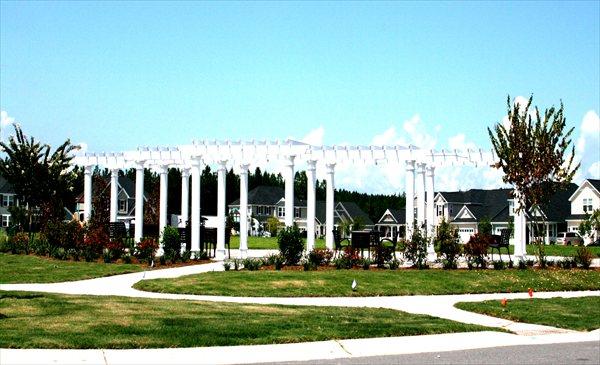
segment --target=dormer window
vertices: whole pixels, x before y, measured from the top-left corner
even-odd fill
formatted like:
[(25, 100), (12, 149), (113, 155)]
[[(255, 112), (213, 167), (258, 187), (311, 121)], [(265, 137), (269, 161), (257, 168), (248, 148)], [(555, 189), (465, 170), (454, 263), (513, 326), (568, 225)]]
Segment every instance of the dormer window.
[(444, 206), (442, 205), (437, 205), (437, 216), (443, 216), (444, 214)]
[(6, 195), (2, 195), (2, 205), (6, 207), (14, 206), (14, 196), (12, 195), (4, 194)]
[(125, 212), (127, 211), (127, 203), (125, 199), (119, 199), (118, 202), (118, 207), (119, 211), (124, 213)]

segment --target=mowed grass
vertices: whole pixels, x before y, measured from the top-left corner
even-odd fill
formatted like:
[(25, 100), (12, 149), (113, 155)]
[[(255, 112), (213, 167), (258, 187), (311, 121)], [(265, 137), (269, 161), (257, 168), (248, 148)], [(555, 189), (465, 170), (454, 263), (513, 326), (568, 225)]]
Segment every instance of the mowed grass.
[[(304, 297), (367, 296), (421, 295), (508, 292), (523, 292), (531, 288), (538, 291), (579, 290), (600, 290), (600, 270), (512, 270), (398, 270), (394, 271), (386, 270), (351, 270), (301, 271), (240, 271), (212, 272), (171, 279), (146, 280), (136, 283), (134, 287), (141, 290), (170, 293), (235, 296)], [(356, 291), (352, 291), (351, 284), (353, 280), (357, 280), (358, 286)]]
[(140, 271), (145, 269), (143, 265), (127, 264), (109, 264), (94, 262), (82, 262), (64, 261), (30, 255), (16, 255), (0, 253), (0, 283), (45, 283), (69, 281), (86, 279)]
[(339, 339), (380, 337), (494, 330), (490, 328), (460, 323), (424, 315), (415, 315), (387, 309), (258, 305), (166, 300), (61, 295), (12, 292), (0, 292), (0, 348), (151, 348), (217, 346), (287, 343)]
[[(278, 242), (276, 237), (262, 237), (248, 236), (248, 249), (279, 249)], [(231, 236), (230, 245), (230, 249), (239, 249), (240, 238), (237, 234), (236, 236)], [(325, 248), (325, 240), (322, 238), (317, 238), (315, 241), (315, 248)], [(305, 238), (303, 242), (306, 242)]]
[(568, 298), (535, 299), (509, 300), (504, 308), (499, 301), (495, 300), (480, 302), (465, 302), (457, 303), (456, 307), (465, 310), (475, 312), (519, 322), (523, 322), (576, 330), (583, 331), (590, 331), (600, 328), (600, 297), (596, 296), (590, 297)]

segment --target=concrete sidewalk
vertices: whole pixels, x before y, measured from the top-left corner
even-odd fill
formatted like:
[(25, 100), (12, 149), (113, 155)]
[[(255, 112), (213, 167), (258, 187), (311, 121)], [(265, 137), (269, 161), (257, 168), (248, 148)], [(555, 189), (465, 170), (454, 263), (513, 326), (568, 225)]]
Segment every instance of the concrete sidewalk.
[[(157, 364), (162, 363), (204, 363), (217, 364), (292, 361), (403, 354), (437, 351), (447, 351), (487, 347), (567, 342), (600, 341), (600, 331), (594, 331), (588, 333), (532, 324), (520, 323), (460, 310), (454, 307), (456, 302), (529, 298), (527, 293), (470, 294), (460, 295), (427, 295), (384, 297), (314, 297), (292, 298), (262, 297), (240, 297), (166, 294), (140, 291), (132, 288), (135, 283), (144, 279), (170, 278), (213, 271), (223, 271), (222, 262), (215, 262), (206, 264), (134, 273), (80, 281), (45, 284), (1, 284), (0, 290), (30, 291), (82, 295), (107, 295), (174, 300), (188, 300), (256, 304), (387, 308), (417, 314), (424, 314), (461, 322), (505, 329), (515, 333), (487, 332), (447, 334), (441, 335), (331, 341), (293, 344), (174, 349), (124, 350), (22, 350), (0, 349), (0, 364), (63, 363), (100, 363), (104, 364), (137, 363)], [(600, 296), (600, 291), (578, 291), (574, 292), (535, 292), (535, 298)]]

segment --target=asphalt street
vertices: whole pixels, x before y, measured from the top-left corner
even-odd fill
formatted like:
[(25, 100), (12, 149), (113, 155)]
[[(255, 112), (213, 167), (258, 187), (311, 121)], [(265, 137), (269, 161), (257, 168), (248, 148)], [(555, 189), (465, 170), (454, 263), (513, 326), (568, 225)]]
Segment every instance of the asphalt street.
[(600, 339), (595, 342), (566, 343), (558, 344), (534, 345), (500, 347), (471, 350), (427, 353), (404, 355), (382, 356), (310, 361), (303, 362), (265, 363), (263, 365), (281, 364), (286, 365), (321, 364), (326, 365), (360, 365), (364, 364), (375, 365), (432, 364), (438, 365), (449, 364), (515, 364), (532, 365), (551, 364), (596, 365), (600, 364)]

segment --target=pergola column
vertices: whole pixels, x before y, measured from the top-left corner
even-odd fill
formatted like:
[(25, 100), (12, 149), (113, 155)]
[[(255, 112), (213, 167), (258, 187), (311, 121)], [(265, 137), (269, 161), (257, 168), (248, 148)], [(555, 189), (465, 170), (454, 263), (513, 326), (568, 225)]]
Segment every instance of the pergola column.
[(433, 242), (433, 238), (435, 234), (434, 209), (434, 174), (435, 166), (426, 166), (426, 183), (427, 201), (426, 210), (427, 232), (429, 240), (427, 248), (428, 254), (430, 259), (435, 259), (435, 251)]
[(92, 204), (92, 167), (93, 166), (89, 165), (84, 167), (84, 197), (83, 218), (84, 222), (88, 222), (91, 216)]
[(334, 224), (334, 173), (335, 163), (327, 163), (326, 166), (326, 248), (333, 250), (334, 248), (334, 238), (333, 234)]
[(524, 206), (521, 210), (521, 205), (520, 201), (521, 193), (515, 189), (515, 197), (514, 204), (515, 208), (514, 223), (514, 256), (518, 259), (524, 259), (526, 254), (526, 222), (525, 211)]
[(286, 158), (285, 164), (285, 174), (284, 172), (285, 180), (285, 226), (288, 227), (292, 226), (294, 221), (294, 177), (295, 179), (294, 170), (294, 162), (295, 156), (291, 155)]
[(119, 169), (111, 169), (110, 194), (110, 222), (117, 222), (118, 188), (118, 183)]
[(417, 203), (417, 223), (419, 228), (422, 229), (425, 222), (425, 163), (417, 163), (417, 178), (415, 183), (416, 187)]
[(159, 235), (162, 239), (163, 232), (167, 224), (167, 203), (168, 181), (168, 166), (161, 166), (158, 170), (160, 181), (159, 209)]
[(201, 213), (201, 203), (200, 199), (201, 193), (200, 186), (201, 188), (202, 162), (201, 158), (197, 157), (191, 160), (192, 193), (191, 212), (191, 251), (196, 252), (196, 258), (200, 250), (200, 235)]
[(179, 227), (184, 227), (188, 224), (189, 216), (189, 177), (190, 173), (188, 168), (182, 168), (181, 171), (182, 178), (181, 183), (181, 206)]
[(312, 249), (313, 250), (315, 242), (315, 220), (316, 198), (316, 160), (308, 160), (307, 163), (307, 216), (306, 220), (307, 238), (307, 244), (306, 248), (309, 253)]
[(135, 227), (134, 238), (135, 242), (139, 242), (143, 239), (144, 209), (144, 203), (143, 199), (144, 191), (144, 165), (143, 161), (138, 161), (135, 168), (136, 170), (135, 193)]
[(406, 227), (405, 234), (406, 239), (410, 239), (412, 235), (413, 226), (414, 222), (414, 192), (415, 170), (415, 160), (406, 160), (406, 178), (405, 201)]
[(225, 242), (226, 216), (225, 212), (226, 198), (226, 159), (218, 162), (217, 176), (218, 184), (218, 193), (217, 200), (218, 198), (217, 217), (217, 234), (216, 259), (221, 260), (225, 258)]
[(241, 164), (240, 167), (241, 168), (240, 175), (240, 220), (240, 248), (239, 246), (240, 253), (240, 257), (243, 258), (247, 257), (248, 245), (248, 172), (249, 164)]

